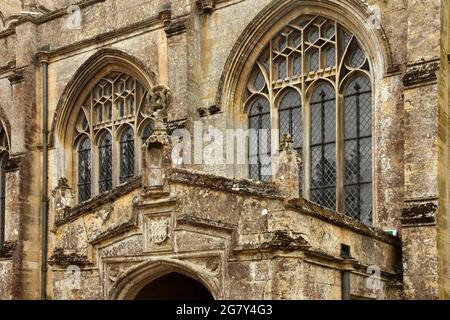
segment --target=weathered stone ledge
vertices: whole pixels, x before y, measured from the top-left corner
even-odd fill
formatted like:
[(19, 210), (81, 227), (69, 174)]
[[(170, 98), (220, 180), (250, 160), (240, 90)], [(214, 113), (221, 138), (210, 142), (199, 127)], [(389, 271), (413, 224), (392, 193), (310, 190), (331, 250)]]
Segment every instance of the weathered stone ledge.
[(64, 216), (59, 219), (55, 220), (55, 227), (58, 227), (74, 220), (78, 218), (84, 214), (92, 211), (104, 205), (109, 203), (126, 194), (139, 188), (142, 184), (142, 180), (141, 176), (136, 176), (125, 183), (117, 187), (112, 190), (98, 195), (89, 200), (82, 203), (70, 209)]
[(324, 208), (307, 200), (301, 198), (289, 201), (286, 208), (300, 213), (309, 215), (337, 226), (345, 228), (355, 232), (398, 247), (401, 247), (401, 240), (397, 237), (392, 236), (384, 232), (383, 230), (371, 227), (355, 219), (353, 219), (343, 214), (338, 213)]
[(192, 186), (197, 186), (216, 190), (248, 195), (277, 199), (283, 199), (282, 195), (273, 182), (258, 182), (246, 179), (238, 179), (221, 176), (193, 170), (174, 168), (168, 179), (173, 182), (180, 183)]

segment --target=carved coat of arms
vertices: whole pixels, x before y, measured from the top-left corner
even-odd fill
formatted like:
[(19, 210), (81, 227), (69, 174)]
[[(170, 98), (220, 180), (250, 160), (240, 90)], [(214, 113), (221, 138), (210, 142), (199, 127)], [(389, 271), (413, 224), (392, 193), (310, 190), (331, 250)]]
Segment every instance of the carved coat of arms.
[(169, 228), (168, 221), (165, 219), (157, 219), (159, 220), (154, 220), (149, 223), (149, 236), (151, 243), (158, 245), (162, 245), (166, 240), (168, 236), (168, 226)]

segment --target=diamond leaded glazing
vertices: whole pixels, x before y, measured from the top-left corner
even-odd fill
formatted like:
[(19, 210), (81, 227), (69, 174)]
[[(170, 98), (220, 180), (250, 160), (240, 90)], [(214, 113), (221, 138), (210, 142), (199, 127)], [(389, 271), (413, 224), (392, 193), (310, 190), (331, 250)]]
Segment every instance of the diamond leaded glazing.
[(99, 191), (100, 193), (108, 191), (112, 189), (112, 139), (111, 134), (108, 132), (103, 134), (100, 140), (99, 145)]
[(79, 202), (83, 202), (91, 198), (91, 147), (89, 138), (85, 137), (79, 142), (78, 151), (78, 196)]
[[(302, 184), (306, 186), (304, 195), (313, 201), (332, 209), (344, 212), (367, 223), (371, 221), (372, 146), (371, 142), (372, 122), (371, 82), (369, 64), (366, 54), (357, 38), (337, 22), (321, 16), (303, 15), (289, 22), (270, 41), (261, 53), (249, 79), (244, 103), (248, 113), (249, 128), (276, 127), (273, 122), (277, 118), (280, 134), (289, 133), (293, 136), (296, 150), (303, 159), (308, 159), (303, 168), (310, 174), (302, 176)], [(261, 174), (262, 165), (257, 164), (265, 153), (261, 153), (261, 136), (255, 133), (250, 135), (249, 156), (249, 176), (253, 179), (267, 180), (270, 178)], [(256, 101), (265, 106), (257, 113), (253, 107)], [(337, 93), (345, 95), (345, 99), (336, 99)], [(358, 85), (348, 86), (356, 78)], [(308, 141), (303, 141), (302, 136), (309, 137)], [(346, 171), (342, 177), (336, 173)], [(303, 119), (302, 114), (309, 116)]]

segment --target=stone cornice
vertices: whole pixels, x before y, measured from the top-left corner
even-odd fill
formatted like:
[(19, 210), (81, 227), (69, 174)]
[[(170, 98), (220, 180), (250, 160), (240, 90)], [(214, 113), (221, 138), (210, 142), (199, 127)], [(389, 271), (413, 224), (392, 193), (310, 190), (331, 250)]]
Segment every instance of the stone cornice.
[(233, 193), (257, 196), (275, 199), (282, 199), (282, 196), (280, 192), (273, 183), (257, 182), (245, 179), (234, 179), (222, 176), (215, 175), (197, 171), (177, 168), (178, 169), (174, 169), (168, 179), (172, 182), (184, 184), (191, 186), (195, 186)]
[(87, 213), (91, 212), (96, 209), (104, 205), (112, 202), (118, 198), (127, 194), (132, 191), (138, 189), (142, 184), (142, 176), (136, 176), (126, 183), (113, 189), (113, 190), (107, 192), (96, 196), (91, 199), (80, 204), (70, 209), (67, 213), (68, 214), (55, 222), (55, 227), (58, 227), (74, 220)]
[(340, 227), (342, 227), (354, 232), (370, 237), (383, 242), (399, 247), (401, 246), (401, 242), (399, 238), (389, 235), (382, 230), (367, 225), (355, 219), (353, 219), (345, 215), (326, 209), (307, 200), (301, 198), (289, 201), (286, 208), (300, 213), (309, 215), (316, 218)]
[(164, 29), (168, 38), (177, 35), (181, 34), (187, 31), (187, 25), (186, 27), (187, 21), (187, 17), (180, 17), (176, 19), (173, 19), (170, 23), (166, 25)]

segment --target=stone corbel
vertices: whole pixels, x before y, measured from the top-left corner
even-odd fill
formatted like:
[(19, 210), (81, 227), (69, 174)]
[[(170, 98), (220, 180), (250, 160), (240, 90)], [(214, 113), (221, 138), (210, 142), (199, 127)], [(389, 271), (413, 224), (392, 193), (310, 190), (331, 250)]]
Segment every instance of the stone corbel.
[(13, 74), (7, 77), (10, 82), (12, 86), (13, 85), (21, 82), (24, 81), (23, 69), (15, 69)]
[(54, 199), (55, 217), (55, 222), (65, 218), (68, 214), (73, 205), (74, 193), (68, 184), (68, 179), (63, 177), (59, 179), (57, 187), (52, 191), (52, 195)]
[(214, 11), (215, 10), (216, 0), (198, 0), (197, 3), (198, 6), (202, 14), (208, 14)]

